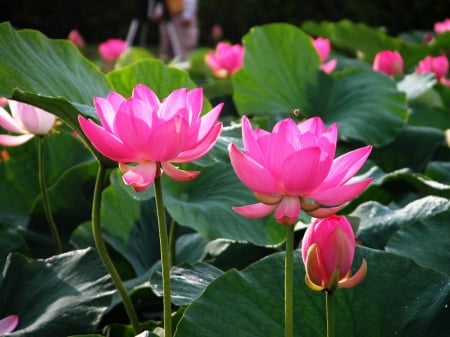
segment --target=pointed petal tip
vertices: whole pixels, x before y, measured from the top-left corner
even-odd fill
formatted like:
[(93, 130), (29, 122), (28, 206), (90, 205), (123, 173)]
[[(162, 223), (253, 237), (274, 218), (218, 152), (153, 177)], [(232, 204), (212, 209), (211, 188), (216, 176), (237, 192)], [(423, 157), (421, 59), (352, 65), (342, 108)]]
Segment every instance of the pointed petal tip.
[(366, 276), (367, 272), (367, 263), (365, 259), (363, 259), (360, 267), (356, 273), (351, 277), (348, 279), (344, 281), (339, 283), (338, 286), (340, 288), (352, 288), (362, 283)]

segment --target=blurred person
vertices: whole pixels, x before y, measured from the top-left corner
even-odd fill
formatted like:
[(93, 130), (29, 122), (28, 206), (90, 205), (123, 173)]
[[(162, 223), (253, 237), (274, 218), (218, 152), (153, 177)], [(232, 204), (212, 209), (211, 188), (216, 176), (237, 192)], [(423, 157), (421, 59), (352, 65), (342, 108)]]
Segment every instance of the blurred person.
[(156, 0), (152, 18), (159, 24), (159, 57), (164, 60), (175, 58), (179, 61), (186, 61), (189, 53), (197, 47), (199, 36), (199, 32), (197, 16), (197, 0)]

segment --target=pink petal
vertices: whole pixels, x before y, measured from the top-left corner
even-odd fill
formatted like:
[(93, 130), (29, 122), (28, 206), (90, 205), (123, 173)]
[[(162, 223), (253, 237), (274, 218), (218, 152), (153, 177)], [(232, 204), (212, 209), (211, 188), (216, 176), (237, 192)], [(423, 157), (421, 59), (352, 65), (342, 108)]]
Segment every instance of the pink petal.
[(9, 100), (9, 104), (13, 118), (21, 125), (21, 128), (25, 130), (29, 133), (36, 135), (44, 135), (48, 133), (55, 123), (56, 117), (52, 114), (46, 111), (31, 105), (25, 103)]
[(142, 114), (149, 114), (149, 111), (156, 111), (154, 112), (156, 113), (159, 109), (161, 103), (158, 97), (151, 89), (144, 85), (140, 84), (138, 84), (134, 89), (132, 95), (132, 99), (138, 99), (143, 101), (148, 108), (148, 110), (150, 110)]
[[(203, 88), (199, 87), (192, 90), (188, 91), (186, 97), (186, 101), (188, 106), (189, 118), (189, 124), (191, 124), (199, 119), (200, 116), (202, 111), (204, 97), (203, 94)], [(220, 106), (219, 111), (219, 113), (221, 108)], [(217, 116), (216, 121), (218, 117), (218, 113)]]
[(246, 187), (255, 192), (266, 194), (280, 194), (280, 188), (278, 183), (266, 168), (241, 152), (234, 144), (230, 144), (228, 148), (231, 163), (236, 174)]
[(179, 154), (182, 149), (182, 145), (186, 140), (188, 129), (188, 125), (186, 120), (181, 116), (169, 120), (159, 125), (159, 128), (153, 128), (149, 136), (147, 143), (147, 154), (150, 159), (158, 162), (173, 161)]
[(317, 218), (325, 218), (337, 213), (338, 212), (345, 206), (343, 203), (342, 205), (335, 207), (319, 208), (315, 210), (311, 211), (310, 211), (305, 212), (312, 217)]
[(337, 65), (337, 60), (335, 59), (333, 59), (329, 61), (320, 65), (320, 68), (324, 73), (329, 74), (332, 72), (333, 72)]
[(167, 96), (164, 100), (159, 109), (159, 118), (165, 120), (169, 120), (179, 113), (184, 110), (183, 116), (188, 120), (188, 112), (186, 108), (186, 104), (187, 88), (181, 88), (174, 91)]
[(372, 180), (371, 178), (365, 180), (350, 184), (333, 187), (326, 189), (321, 189), (308, 195), (307, 197), (323, 205), (328, 206), (335, 206), (340, 205), (349, 201), (355, 198), (361, 194), (365, 190)]
[[(243, 116), (241, 121), (242, 127), (242, 139), (244, 148), (247, 154), (253, 158), (256, 161), (260, 163), (264, 163), (265, 159), (264, 158), (264, 154), (262, 153), (257, 140), (261, 137), (261, 132), (256, 132), (260, 130), (253, 130), (250, 122), (247, 116)], [(270, 133), (265, 133), (266, 136), (270, 137)], [(265, 130), (261, 130), (263, 134)]]
[(274, 216), (278, 223), (283, 224), (288, 226), (293, 224), (297, 221), (301, 211), (300, 206), (300, 200), (296, 197), (287, 197), (289, 196), (283, 198), (277, 207)]
[(123, 182), (127, 185), (129, 185), (138, 192), (141, 192), (149, 188), (153, 183), (156, 176), (157, 168), (157, 164), (154, 162), (147, 162), (145, 163), (141, 163), (136, 166), (129, 166), (125, 164), (121, 164), (120, 167), (121, 171), (125, 173), (122, 175)]
[(353, 276), (346, 280), (338, 283), (338, 287), (341, 288), (352, 288), (360, 284), (364, 279), (367, 273), (367, 263), (365, 259), (363, 259), (362, 264), (358, 270)]
[(16, 146), (21, 145), (28, 141), (35, 136), (31, 134), (27, 134), (25, 135), (20, 135), (16, 136), (12, 135), (0, 135), (0, 145), (9, 146)]
[(231, 208), (235, 211), (235, 212), (242, 216), (253, 219), (256, 219), (264, 217), (268, 215), (275, 209), (277, 205), (268, 205), (261, 203), (257, 203), (255, 204), (248, 205), (236, 207)]
[(10, 315), (0, 320), (0, 334), (4, 335), (3, 334), (11, 332), (16, 328), (19, 322), (19, 316), (15, 315)]
[(333, 161), (332, 165), (327, 177), (323, 183), (323, 187), (329, 187), (343, 184), (353, 177), (365, 163), (372, 150), (372, 146), (367, 146), (346, 153), (340, 156)]
[(11, 132), (20, 133), (27, 133), (27, 131), (23, 129), (21, 125), (12, 117), (10, 113), (7, 112), (4, 108), (0, 107), (0, 126), (4, 128), (6, 130)]
[[(97, 112), (99, 119), (105, 130), (112, 133), (113, 131), (115, 115), (116, 115), (116, 110), (113, 106), (110, 101), (104, 98), (100, 97), (94, 97), (94, 106)], [(115, 93), (112, 93), (108, 96), (114, 96)]]
[(281, 176), (287, 194), (299, 196), (304, 195), (314, 190), (325, 178), (331, 165), (332, 158), (327, 157), (321, 160), (322, 152), (320, 148), (316, 147), (311, 147), (296, 152), (290, 155), (285, 161), (282, 170)]
[(189, 150), (183, 152), (178, 155), (173, 161), (180, 163), (193, 161), (201, 157), (211, 150), (214, 146), (221, 132), (222, 128), (222, 123), (217, 123), (213, 128), (207, 136), (199, 143), (193, 148)]
[(95, 123), (91, 120), (89, 120), (80, 115), (78, 118), (81, 128), (95, 148), (101, 153), (114, 161), (123, 162), (132, 162), (137, 161), (137, 157), (135, 151), (124, 144), (120, 140), (100, 126)]
[(168, 162), (162, 162), (161, 165), (163, 169), (163, 172), (172, 179), (178, 181), (187, 182), (185, 181), (190, 181), (196, 178), (200, 173), (200, 171), (190, 171), (182, 170)]

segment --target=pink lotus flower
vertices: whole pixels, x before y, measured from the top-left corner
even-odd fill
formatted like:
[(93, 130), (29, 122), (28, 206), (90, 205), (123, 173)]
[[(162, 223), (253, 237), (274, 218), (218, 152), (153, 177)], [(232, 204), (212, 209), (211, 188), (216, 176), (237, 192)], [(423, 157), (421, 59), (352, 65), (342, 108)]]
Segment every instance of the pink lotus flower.
[(232, 45), (228, 43), (224, 42), (219, 42), (216, 47), (215, 51), (210, 51), (205, 57), (205, 61), (208, 66), (212, 69), (213, 73), (216, 77), (222, 78), (226, 78), (240, 69), (243, 65), (244, 52), (244, 48), (240, 44), (236, 44)]
[(312, 290), (332, 292), (338, 288), (351, 288), (361, 283), (365, 277), (367, 270), (367, 264), (364, 259), (358, 271), (351, 277), (351, 267), (353, 262), (355, 251), (355, 237), (351, 225), (345, 217), (333, 215), (323, 219), (317, 219), (309, 226), (304, 235), (301, 247), (302, 258), (306, 269), (306, 283)]
[(131, 98), (127, 99), (115, 92), (110, 93), (106, 99), (99, 97), (94, 98), (94, 104), (101, 122), (101, 126), (79, 115), (79, 121), (83, 131), (97, 150), (107, 157), (119, 163), (119, 167), (123, 173), (123, 179), (124, 183), (131, 186), (137, 191), (144, 191), (152, 185), (155, 178), (164, 172), (171, 178), (178, 181), (188, 181), (197, 177), (199, 172), (184, 171), (174, 166), (172, 162), (182, 163), (194, 161), (208, 152), (214, 145), (221, 131), (222, 123), (218, 122), (218, 117), (223, 104), (218, 105), (200, 119), (203, 101), (202, 88), (197, 88), (189, 91), (184, 88), (175, 90), (161, 103), (154, 92), (144, 85), (137, 85), (134, 89)]
[(80, 34), (78, 30), (74, 29), (70, 31), (68, 35), (68, 40), (72, 42), (73, 44), (79, 48), (84, 48), (85, 46), (85, 41), (81, 34)]
[(375, 56), (373, 64), (373, 70), (384, 73), (390, 76), (399, 76), (403, 75), (404, 67), (403, 59), (399, 52), (395, 51), (388, 50), (384, 50), (377, 53)]
[(446, 78), (449, 68), (449, 63), (447, 58), (444, 54), (436, 57), (428, 56), (421, 60), (416, 68), (416, 72), (420, 74), (426, 73), (430, 73), (434, 74), (437, 80), (443, 85), (450, 86), (450, 80)]
[(0, 144), (6, 146), (15, 146), (20, 145), (26, 142), (36, 135), (45, 135), (51, 130), (55, 122), (56, 117), (48, 112), (28, 104), (10, 100), (8, 100), (11, 114), (7, 112), (4, 108), (0, 107), (0, 126), (6, 130), (21, 135), (0, 135)]
[(277, 123), (271, 132), (259, 129), (253, 130), (248, 119), (243, 116), (242, 125), (242, 133), (244, 152), (242, 152), (232, 143), (229, 147), (229, 154), (234, 171), (245, 186), (252, 190), (259, 203), (232, 208), (241, 215), (250, 218), (261, 218), (275, 211), (275, 218), (280, 224), (291, 225), (296, 222), (302, 209), (312, 216), (317, 217), (324, 217), (335, 213), (342, 208), (343, 204), (354, 198), (364, 191), (372, 179), (355, 182), (349, 181), (364, 164), (371, 151), (371, 146), (363, 147), (335, 158), (338, 125), (334, 124), (326, 129), (322, 120), (318, 116), (308, 119), (297, 125), (292, 119), (287, 118)]
[(445, 32), (450, 31), (450, 18), (446, 18), (446, 19), (440, 22), (436, 22), (434, 25), (434, 30), (437, 34), (441, 34)]
[(2, 319), (0, 319), (0, 335), (11, 332), (16, 328), (19, 322), (19, 316), (15, 315), (10, 315)]
[(100, 55), (105, 62), (113, 62), (119, 58), (122, 53), (128, 48), (127, 42), (125, 40), (116, 38), (111, 38), (102, 43), (100, 43), (98, 48)]
[(322, 63), (320, 67), (321, 70), (328, 74), (332, 72), (335, 68), (337, 64), (337, 60), (335, 59), (329, 60), (327, 63), (327, 59), (328, 59), (331, 52), (331, 44), (329, 39), (319, 37), (315, 39), (312, 39), (312, 42), (315, 48), (319, 55), (320, 59)]

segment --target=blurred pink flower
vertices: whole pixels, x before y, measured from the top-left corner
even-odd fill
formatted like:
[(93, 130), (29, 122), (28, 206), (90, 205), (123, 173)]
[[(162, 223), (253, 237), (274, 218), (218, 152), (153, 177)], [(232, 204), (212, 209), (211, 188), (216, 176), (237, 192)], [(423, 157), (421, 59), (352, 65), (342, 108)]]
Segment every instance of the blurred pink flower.
[(8, 99), (4, 97), (0, 97), (0, 107), (4, 107), (4, 106), (8, 105)]
[(214, 24), (211, 29), (211, 36), (214, 41), (217, 41), (221, 39), (223, 35), (223, 30), (220, 24)]
[(317, 219), (307, 228), (303, 238), (301, 247), (302, 259), (305, 265), (306, 271), (306, 283), (311, 289), (319, 291), (326, 290), (331, 293), (338, 288), (351, 288), (361, 283), (365, 277), (367, 270), (367, 265), (365, 259), (357, 272), (351, 277), (351, 267), (353, 262), (355, 251), (355, 237), (351, 226), (346, 217), (342, 216), (333, 215), (327, 218)]
[(232, 45), (226, 42), (219, 42), (217, 45), (215, 50), (209, 52), (205, 57), (205, 61), (208, 66), (212, 69), (213, 73), (216, 77), (223, 78), (227, 77), (239, 70), (243, 65), (244, 53), (244, 49), (242, 45), (238, 44)]
[(105, 62), (109, 62), (109, 63), (113, 62), (119, 58), (122, 53), (128, 48), (127, 42), (125, 40), (116, 38), (111, 38), (99, 44), (98, 48), (100, 55)]
[(134, 89), (131, 98), (127, 99), (115, 92), (110, 93), (106, 99), (99, 97), (94, 98), (94, 104), (102, 126), (79, 115), (79, 121), (82, 129), (97, 150), (107, 157), (118, 162), (123, 175), (123, 182), (138, 191), (144, 191), (152, 185), (156, 176), (160, 176), (164, 172), (171, 178), (178, 181), (188, 181), (196, 178), (200, 172), (184, 171), (173, 165), (172, 162), (182, 163), (194, 161), (208, 152), (214, 145), (221, 131), (222, 125), (218, 119), (223, 104), (218, 105), (201, 118), (202, 106), (204, 98), (201, 87), (189, 91), (184, 88), (173, 91), (162, 103), (153, 91), (144, 85), (139, 84)]
[(7, 131), (20, 134), (21, 135), (0, 135), (0, 144), (6, 146), (15, 146), (20, 145), (26, 142), (36, 135), (45, 135), (51, 130), (55, 123), (56, 117), (48, 112), (28, 104), (11, 100), (8, 100), (8, 102), (11, 114), (0, 106), (0, 126), (7, 130)]
[(446, 19), (440, 22), (436, 22), (434, 25), (434, 30), (437, 34), (441, 34), (445, 32), (450, 31), (450, 18), (446, 18)]
[(17, 326), (19, 322), (19, 316), (15, 315), (9, 315), (2, 319), (0, 319), (0, 335), (14, 331), (14, 330)]
[(74, 29), (70, 31), (68, 35), (68, 40), (72, 42), (73, 44), (79, 48), (84, 48), (85, 46), (85, 41), (81, 34), (80, 34), (78, 30)]
[(350, 180), (363, 165), (371, 152), (371, 146), (362, 147), (335, 158), (338, 124), (333, 124), (327, 130), (320, 117), (314, 117), (297, 124), (290, 117), (277, 123), (271, 132), (259, 129), (252, 130), (249, 119), (244, 116), (242, 120), (242, 133), (244, 153), (233, 144), (229, 146), (229, 154), (234, 171), (246, 187), (252, 190), (259, 203), (232, 208), (241, 215), (250, 218), (261, 218), (275, 211), (275, 218), (280, 224), (291, 225), (296, 222), (302, 210), (315, 217), (324, 217), (335, 213), (342, 208), (344, 204), (362, 193), (372, 180), (352, 181)]
[(399, 76), (403, 75), (404, 67), (403, 59), (399, 52), (395, 51), (388, 50), (379, 51), (375, 56), (373, 64), (373, 70), (384, 73), (390, 76)]
[(427, 73), (432, 73), (440, 83), (446, 86), (450, 86), (450, 79), (446, 78), (449, 68), (449, 62), (446, 55), (442, 55), (436, 57), (428, 56), (421, 60), (416, 68), (416, 72), (420, 74)]
[(331, 45), (330, 40), (325, 38), (319, 37), (315, 38), (317, 39), (312, 38), (312, 42), (315, 48), (319, 55), (320, 59), (322, 63), (320, 67), (321, 70), (328, 74), (332, 72), (335, 68), (337, 64), (337, 60), (335, 59), (334, 59), (327, 61), (331, 52)]

